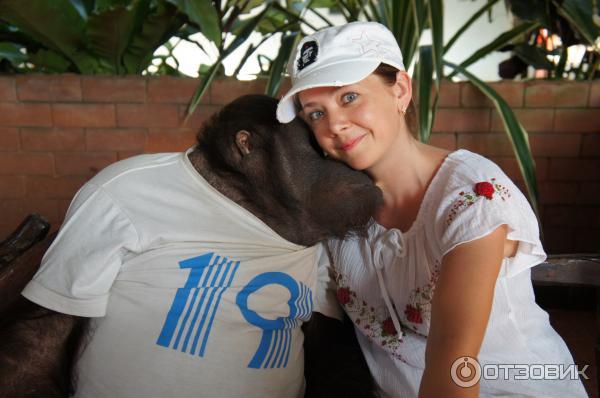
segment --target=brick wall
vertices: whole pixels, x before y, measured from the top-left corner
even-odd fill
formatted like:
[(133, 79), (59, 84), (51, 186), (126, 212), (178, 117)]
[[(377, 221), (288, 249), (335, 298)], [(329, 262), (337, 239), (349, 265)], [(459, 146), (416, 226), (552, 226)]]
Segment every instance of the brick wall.
[[(195, 114), (185, 122), (186, 103), (196, 87), (197, 80), (166, 77), (155, 78), (135, 77), (84, 77), (72, 75), (32, 76), (0, 77), (0, 238), (6, 236), (29, 212), (39, 212), (58, 227), (73, 195), (81, 185), (100, 169), (115, 161), (144, 152), (179, 151), (193, 145), (197, 126), (222, 105), (242, 94), (264, 92), (264, 81), (238, 82), (234, 80), (215, 81)], [(530, 134), (531, 147), (536, 160), (545, 246), (550, 253), (600, 251), (600, 82), (540, 82), (500, 82), (493, 85), (516, 111), (517, 115)], [(501, 122), (491, 103), (469, 84), (444, 82), (431, 143), (450, 149), (464, 148), (480, 153), (496, 162), (522, 188), (519, 171)]]

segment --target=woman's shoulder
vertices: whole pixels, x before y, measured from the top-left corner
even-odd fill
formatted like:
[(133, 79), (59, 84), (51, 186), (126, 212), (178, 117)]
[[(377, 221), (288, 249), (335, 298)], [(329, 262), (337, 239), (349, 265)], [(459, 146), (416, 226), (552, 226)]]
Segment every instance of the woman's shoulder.
[(498, 179), (509, 179), (498, 165), (491, 160), (483, 156), (465, 149), (459, 149), (449, 155), (447, 160), (451, 163), (448, 168), (446, 178), (447, 184), (447, 188), (451, 188), (463, 185), (466, 185), (489, 180), (493, 178)]

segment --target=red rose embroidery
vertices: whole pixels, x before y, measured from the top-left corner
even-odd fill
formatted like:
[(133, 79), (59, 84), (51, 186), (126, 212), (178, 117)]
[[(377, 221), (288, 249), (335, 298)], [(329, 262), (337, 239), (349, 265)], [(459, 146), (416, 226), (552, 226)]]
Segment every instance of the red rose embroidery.
[(392, 320), (390, 316), (387, 319), (383, 321), (382, 325), (382, 329), (385, 335), (395, 335), (397, 332)]
[(420, 310), (417, 308), (411, 305), (407, 305), (405, 310), (404, 312), (408, 320), (409, 321), (416, 324), (420, 324), (423, 322)]
[(488, 199), (492, 199), (493, 195), (495, 191), (494, 187), (491, 183), (487, 182), (480, 182), (475, 185), (475, 193), (479, 196), (484, 196)]
[(339, 288), (337, 291), (337, 298), (339, 302), (343, 305), (349, 302), (350, 300), (350, 293), (348, 288)]

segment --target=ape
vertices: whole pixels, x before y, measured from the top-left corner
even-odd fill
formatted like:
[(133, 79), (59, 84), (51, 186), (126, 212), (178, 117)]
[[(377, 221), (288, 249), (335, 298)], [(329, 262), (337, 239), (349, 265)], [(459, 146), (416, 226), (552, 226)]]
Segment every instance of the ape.
[[(44, 256), (43, 265), (22, 294), (28, 299), (4, 317), (0, 329), (0, 396), (63, 397), (74, 392), (76, 397), (297, 397), (304, 391), (302, 326), (315, 310), (333, 316), (335, 307), (327, 303), (324, 286), (329, 282), (323, 264), (327, 257), (318, 243), (327, 238), (363, 233), (381, 198), (381, 193), (365, 175), (321, 156), (309, 130), (299, 119), (285, 126), (275, 122), (276, 99), (253, 95), (233, 101), (210, 119), (198, 135), (198, 144), (186, 153), (142, 155), (113, 164), (94, 177), (75, 196), (57, 238)], [(362, 396), (373, 387), (366, 369), (337, 321), (315, 315), (315, 323), (306, 329), (307, 369), (308, 392), (314, 396)], [(359, 365), (352, 367), (348, 357)]]

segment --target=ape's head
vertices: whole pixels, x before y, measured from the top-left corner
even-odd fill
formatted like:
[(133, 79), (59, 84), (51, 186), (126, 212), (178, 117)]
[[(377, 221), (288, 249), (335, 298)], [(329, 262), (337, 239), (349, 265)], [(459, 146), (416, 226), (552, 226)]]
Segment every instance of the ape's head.
[(351, 233), (364, 233), (368, 222), (382, 201), (382, 193), (364, 173), (356, 171), (341, 163), (325, 158), (307, 126), (298, 118), (288, 124), (281, 124), (275, 119), (276, 99), (261, 95), (248, 95), (239, 98), (227, 105), (207, 122), (198, 135), (198, 145), (191, 158), (199, 172), (213, 185), (230, 198), (246, 208), (260, 218), (283, 237), (295, 243), (309, 246), (328, 237), (343, 237)]

